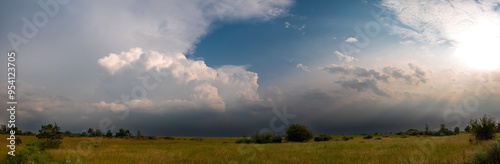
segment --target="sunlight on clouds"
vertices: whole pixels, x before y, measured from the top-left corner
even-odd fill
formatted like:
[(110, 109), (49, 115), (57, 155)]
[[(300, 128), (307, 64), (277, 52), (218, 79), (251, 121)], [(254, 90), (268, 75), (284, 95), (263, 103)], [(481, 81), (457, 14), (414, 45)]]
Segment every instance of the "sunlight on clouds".
[[(109, 71), (111, 77), (122, 80), (115, 82), (115, 85), (106, 87), (115, 88), (120, 91), (132, 88), (135, 86), (122, 86), (123, 82), (141, 84), (145, 73), (152, 71), (158, 72), (165, 82), (147, 93), (149, 95), (153, 95), (146, 99), (140, 100), (135, 99), (123, 103), (133, 108), (149, 109), (158, 112), (159, 109), (171, 110), (174, 109), (209, 109), (217, 111), (225, 111), (227, 103), (234, 104), (264, 103), (257, 92), (258, 86), (258, 74), (247, 71), (245, 67), (239, 66), (222, 66), (215, 69), (206, 65), (204, 61), (188, 59), (182, 54), (165, 54), (154, 51), (144, 51), (140, 48), (132, 48), (130, 51), (117, 54), (112, 53), (108, 56), (99, 59), (98, 63)], [(108, 103), (102, 101), (93, 105), (102, 109), (109, 109), (113, 111), (118, 111), (126, 109), (123, 104)]]
[(500, 14), (495, 9), (500, 3), (500, 1), (434, 1), (430, 0), (416, 1), (383, 0), (381, 5), (393, 12), (400, 24), (391, 25), (391, 34), (397, 34), (403, 38), (411, 38), (422, 43), (434, 45), (444, 45), (448, 42), (455, 50), (455, 56), (463, 60), (464, 63), (471, 67), (478, 69), (491, 69), (500, 68), (500, 49), (498, 45), (500, 45)]
[(129, 50), (131, 51), (119, 53), (121, 54), (116, 54), (112, 53), (108, 56), (98, 60), (98, 63), (105, 67), (109, 70), (111, 74), (113, 74), (118, 70), (124, 66), (129, 64), (134, 61), (138, 60), (142, 53), (143, 53), (141, 48), (133, 48)]
[(457, 48), (455, 54), (463, 60), (472, 67), (483, 69), (494, 69), (500, 67), (500, 24), (492, 22), (489, 20), (483, 20), (476, 25), (470, 27), (462, 33), (457, 35)]

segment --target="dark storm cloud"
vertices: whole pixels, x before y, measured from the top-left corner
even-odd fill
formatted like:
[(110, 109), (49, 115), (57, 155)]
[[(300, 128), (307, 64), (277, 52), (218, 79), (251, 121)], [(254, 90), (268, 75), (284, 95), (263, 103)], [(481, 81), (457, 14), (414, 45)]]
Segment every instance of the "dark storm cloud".
[(368, 69), (361, 67), (357, 66), (341, 65), (332, 65), (327, 67), (321, 68), (324, 70), (330, 73), (335, 74), (337, 73), (351, 75), (357, 77), (368, 77), (366, 78), (372, 77), (376, 79), (376, 80), (380, 80), (386, 82), (388, 81), (389, 76), (381, 74), (381, 73), (376, 71), (372, 69)]
[(389, 96), (389, 94), (381, 90), (377, 85), (377, 81), (376, 81), (372, 79), (366, 79), (362, 81), (361, 81), (357, 79), (352, 79), (350, 80), (345, 80), (335, 82), (341, 85), (342, 87), (347, 88), (354, 89), (358, 91), (364, 91), (369, 89), (373, 91), (376, 94), (380, 96)]
[[(397, 80), (402, 79), (406, 81), (406, 83), (411, 85), (413, 84), (417, 85), (420, 83), (426, 83), (427, 81), (426, 73), (418, 66), (412, 63), (409, 64), (410, 69), (414, 71), (414, 74), (406, 74), (402, 69), (390, 66), (382, 68), (382, 72), (377, 71), (373, 69), (369, 69), (358, 66), (344, 65), (331, 65), (326, 67), (320, 68), (328, 73), (344, 75), (343, 77), (336, 82), (345, 88), (354, 89), (358, 91), (372, 90), (376, 94), (380, 96), (390, 96), (390, 94), (385, 91), (378, 86), (378, 82), (381, 82), (389, 84), (392, 83), (398, 83), (393, 81), (388, 81), (391, 79)], [(346, 81), (345, 77), (350, 77)]]

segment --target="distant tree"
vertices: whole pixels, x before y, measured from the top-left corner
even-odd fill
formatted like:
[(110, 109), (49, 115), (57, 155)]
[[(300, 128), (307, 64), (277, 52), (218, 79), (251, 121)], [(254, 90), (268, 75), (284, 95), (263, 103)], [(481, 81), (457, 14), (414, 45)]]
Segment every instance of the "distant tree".
[(94, 134), (96, 138), (97, 137), (101, 137), (105, 134), (99, 129), (96, 129), (94, 133), (96, 134)]
[(409, 129), (405, 132), (418, 132), (420, 130), (414, 129)]
[(490, 140), (494, 138), (496, 130), (496, 126), (495, 119), (491, 117), (487, 117), (485, 114), (483, 117), (478, 119), (474, 119), (470, 120), (469, 124), (471, 128), (471, 132), (475, 137), (478, 140)]
[(313, 138), (313, 134), (306, 125), (296, 124), (291, 124), (286, 131), (286, 138), (288, 141), (295, 142), (305, 142)]
[(42, 149), (49, 148), (58, 148), (59, 146), (62, 142), (61, 140), (63, 139), (62, 132), (60, 132), (60, 126), (59, 128), (55, 122), (54, 125), (50, 124), (41, 126), (41, 130), (39, 130), (39, 134), (36, 137), (39, 139), (43, 140), (42, 143), (41, 147)]
[(30, 136), (35, 134), (34, 133), (30, 131), (27, 131), (22, 134), (26, 135)]
[(145, 136), (142, 135), (140, 130), (138, 130), (136, 136), (137, 139), (141, 139)]
[(113, 135), (112, 131), (108, 129), (106, 133), (106, 137), (111, 138), (113, 137)]
[(428, 124), (425, 124), (425, 134), (428, 135), (430, 133)]
[(469, 133), (471, 129), (471, 127), (469, 125), (465, 127), (467, 128), (464, 129), (464, 131)]
[(79, 135), (82, 137), (89, 137), (87, 133), (88, 132), (83, 132)]
[(96, 137), (95, 132), (93, 128), (89, 128), (87, 132), (89, 138), (90, 137), (95, 137), (95, 135)]
[(7, 134), (8, 133), (7, 130), (7, 126), (4, 124), (0, 124), (0, 134)]
[(128, 130), (126, 130), (122, 128), (121, 127), (118, 131), (117, 133), (116, 131), (115, 137), (120, 138), (128, 137), (131, 136), (130, 131)]
[(459, 127), (455, 127), (454, 132), (455, 134), (459, 134), (460, 132), (460, 131)]
[(63, 134), (64, 137), (68, 137), (72, 135), (73, 134), (69, 131), (65, 131)]
[(441, 124), (441, 127), (439, 131), (438, 132), (442, 134), (440, 135), (450, 136), (448, 135), (453, 135), (454, 133), (450, 130), (446, 128), (445, 124)]

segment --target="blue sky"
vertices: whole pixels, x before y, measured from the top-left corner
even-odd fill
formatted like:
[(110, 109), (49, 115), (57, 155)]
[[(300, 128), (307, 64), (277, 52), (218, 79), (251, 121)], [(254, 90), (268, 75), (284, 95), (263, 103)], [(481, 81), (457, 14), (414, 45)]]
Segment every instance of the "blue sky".
[[(89, 128), (110, 129), (99, 124), (110, 120), (112, 127), (139, 130), (148, 135), (229, 136), (249, 135), (260, 130), (270, 130), (276, 133), (284, 133), (278, 126), (293, 123), (305, 123), (316, 133), (340, 134), (345, 133), (394, 132), (411, 128), (422, 129), (425, 123), (436, 129), (443, 122), (450, 128), (466, 126), (469, 119), (488, 114), (498, 118), (500, 70), (498, 42), (500, 44), (498, 1), (421, 1), (413, 3), (395, 0), (365, 1), (335, 1), (323, 0), (305, 1), (283, 0), (227, 1), (221, 0), (123, 1), (92, 2), (47, 0), (38, 2), (2, 1), (0, 18), (3, 23), (0, 29), (0, 48), (6, 52), (14, 50), (18, 53), (18, 90), (20, 109), (17, 115), (20, 129), (35, 131), (42, 124), (57, 122), (65, 130), (76, 132)], [(0, 121), (6, 122), (8, 118), (2, 117)], [(6, 58), (1, 58), (0, 62), (6, 63)], [(5, 81), (6, 77), (1, 75), (0, 80)], [(6, 101), (6, 94), (0, 98)]]

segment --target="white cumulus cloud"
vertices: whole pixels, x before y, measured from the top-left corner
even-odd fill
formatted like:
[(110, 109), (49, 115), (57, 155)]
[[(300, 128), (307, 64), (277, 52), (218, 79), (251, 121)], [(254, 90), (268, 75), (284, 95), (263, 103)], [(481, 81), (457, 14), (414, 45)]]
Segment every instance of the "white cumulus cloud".
[(352, 43), (359, 41), (357, 39), (353, 37), (350, 37), (346, 39), (345, 42)]
[(356, 58), (351, 56), (345, 55), (338, 51), (333, 52), (335, 53), (340, 61), (350, 62), (354, 61), (358, 61), (357, 60)]
[(298, 63), (300, 64), (297, 64), (297, 68), (299, 68), (307, 72), (311, 72), (310, 71), (308, 66), (304, 66), (302, 63)]

